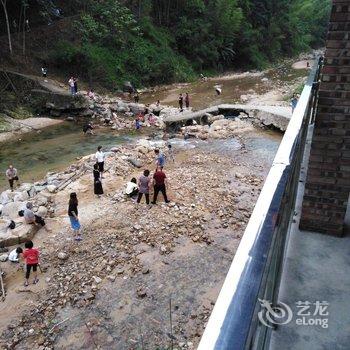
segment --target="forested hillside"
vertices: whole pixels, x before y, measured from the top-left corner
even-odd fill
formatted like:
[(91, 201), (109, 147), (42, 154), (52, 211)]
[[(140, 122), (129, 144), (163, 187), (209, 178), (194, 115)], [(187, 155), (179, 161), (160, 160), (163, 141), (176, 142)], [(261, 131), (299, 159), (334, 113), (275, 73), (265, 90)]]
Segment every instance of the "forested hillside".
[[(242, 68), (261, 68), (282, 57), (294, 55), (304, 50), (322, 45), (326, 32), (331, 0), (124, 0), (72, 0), (68, 1), (52, 0), (2, 0), (1, 31), (5, 39), (9, 29), (12, 41), (17, 40), (17, 45), (27, 45), (21, 51), (13, 49), (13, 55), (35, 56), (36, 60), (43, 60), (51, 67), (55, 67), (66, 74), (74, 73), (92, 82), (98, 82), (110, 88), (125, 80), (132, 80), (137, 86), (188, 80), (202, 72), (217, 72)], [(37, 49), (30, 51), (30, 39), (37, 28), (47, 27), (51, 32), (57, 23), (65, 21), (66, 31), (70, 35), (53, 35), (53, 40), (46, 44), (45, 50)], [(8, 47), (2, 47), (2, 54), (8, 53)], [(10, 26), (6, 27), (5, 9)]]

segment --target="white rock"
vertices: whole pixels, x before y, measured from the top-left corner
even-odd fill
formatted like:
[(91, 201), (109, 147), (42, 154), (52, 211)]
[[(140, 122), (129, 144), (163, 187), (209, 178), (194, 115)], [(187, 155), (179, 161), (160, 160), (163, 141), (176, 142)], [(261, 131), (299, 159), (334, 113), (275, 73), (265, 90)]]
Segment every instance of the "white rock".
[(37, 211), (37, 215), (43, 217), (45, 217), (46, 216), (48, 211), (47, 208), (43, 206), (39, 206), (39, 207)]
[(47, 188), (47, 190), (51, 193), (55, 192), (57, 187), (54, 185), (48, 185)]
[(16, 202), (20, 201), (24, 202), (22, 201), (27, 201), (29, 199), (29, 195), (28, 195), (27, 191), (22, 191), (24, 192), (21, 192), (15, 195), (13, 199), (15, 203)]
[(1, 254), (0, 257), (0, 261), (2, 262), (6, 262), (8, 259), (8, 254), (4, 253), (5, 254)]
[(48, 201), (48, 198), (47, 197), (42, 195), (38, 195), (35, 199), (36, 205), (40, 206), (44, 206), (47, 205)]
[(59, 258), (57, 259), (63, 260), (67, 260), (68, 258), (68, 254), (64, 252), (59, 252), (57, 256)]
[(13, 220), (18, 218), (18, 211), (22, 209), (24, 209), (24, 203), (22, 202), (11, 202), (3, 206), (2, 215), (5, 216), (6, 216)]
[(10, 202), (11, 202), (11, 200), (9, 196), (10, 192), (11, 194), (10, 190), (9, 190), (2, 192), (0, 196), (0, 203), (4, 205)]
[(100, 284), (102, 281), (102, 279), (101, 278), (97, 276), (93, 276), (93, 278), (96, 284)]

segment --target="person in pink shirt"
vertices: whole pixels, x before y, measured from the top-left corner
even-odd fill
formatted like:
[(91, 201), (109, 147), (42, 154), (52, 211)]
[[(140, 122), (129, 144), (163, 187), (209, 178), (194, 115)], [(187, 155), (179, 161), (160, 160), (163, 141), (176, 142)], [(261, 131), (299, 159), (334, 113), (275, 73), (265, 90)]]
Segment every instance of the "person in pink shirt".
[(25, 259), (26, 267), (25, 281), (24, 286), (28, 286), (29, 282), (28, 282), (30, 274), (31, 269), (33, 268), (33, 272), (34, 276), (33, 284), (34, 284), (38, 283), (37, 268), (37, 267), (39, 263), (39, 250), (35, 248), (33, 248), (33, 242), (28, 240), (25, 244), (25, 249), (21, 256)]

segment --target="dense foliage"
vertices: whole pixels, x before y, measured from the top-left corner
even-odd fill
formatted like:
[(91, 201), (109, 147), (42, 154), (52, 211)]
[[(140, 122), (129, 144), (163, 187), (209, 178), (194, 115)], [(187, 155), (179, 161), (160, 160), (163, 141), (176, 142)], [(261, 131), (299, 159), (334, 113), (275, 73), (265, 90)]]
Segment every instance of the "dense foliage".
[[(80, 75), (84, 75), (92, 81), (97, 81), (109, 87), (113, 87), (125, 80), (130, 80), (138, 85), (145, 85), (186, 80), (190, 79), (200, 72), (214, 72), (239, 68), (244, 66), (260, 68), (282, 57), (294, 55), (304, 50), (322, 45), (326, 32), (331, 0), (118, 0), (74, 0), (66, 1), (52, 0), (46, 2), (46, 7), (42, 12), (51, 16), (59, 11), (60, 17), (76, 15), (76, 19), (72, 21), (75, 34), (79, 41), (72, 42), (65, 37), (57, 43), (55, 50), (49, 54), (50, 63), (70, 66), (73, 71), (79, 69)], [(42, 1), (37, 0), (37, 7)]]

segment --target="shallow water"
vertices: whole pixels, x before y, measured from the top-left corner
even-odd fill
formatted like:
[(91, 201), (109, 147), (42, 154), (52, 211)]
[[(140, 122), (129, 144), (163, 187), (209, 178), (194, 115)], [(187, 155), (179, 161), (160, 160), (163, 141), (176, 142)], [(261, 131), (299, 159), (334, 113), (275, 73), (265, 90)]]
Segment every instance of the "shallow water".
[[(100, 144), (104, 147), (112, 147), (129, 141), (135, 136), (126, 134), (122, 135), (108, 130), (99, 129), (94, 136), (87, 136), (83, 134), (81, 125), (69, 122), (64, 122), (62, 124), (44, 129), (39, 132), (35, 132), (22, 135), (16, 140), (2, 144), (0, 151), (0, 170), (3, 175), (9, 164), (12, 164), (18, 169), (21, 182), (34, 182), (44, 177), (47, 172), (61, 170), (73, 162), (78, 157), (93, 153)], [(8, 185), (4, 176), (0, 176), (0, 190)]]
[[(163, 104), (178, 107), (178, 98), (179, 94), (188, 92), (190, 96), (190, 106), (197, 110), (224, 103), (241, 103), (240, 96), (250, 94), (264, 94), (283, 83), (293, 81), (300, 77), (304, 77), (308, 75), (308, 70), (304, 69), (298, 70), (292, 69), (291, 65), (287, 64), (267, 71), (261, 74), (241, 76), (233, 76), (230, 78), (221, 78), (211, 79), (205, 82), (199, 81), (186, 84), (175, 84), (171, 86), (162, 87), (159, 91), (141, 94), (141, 103), (153, 103), (159, 100)], [(217, 85), (221, 86), (222, 91), (222, 95), (217, 95), (214, 88)], [(267, 81), (262, 81), (263, 78), (267, 78)]]

